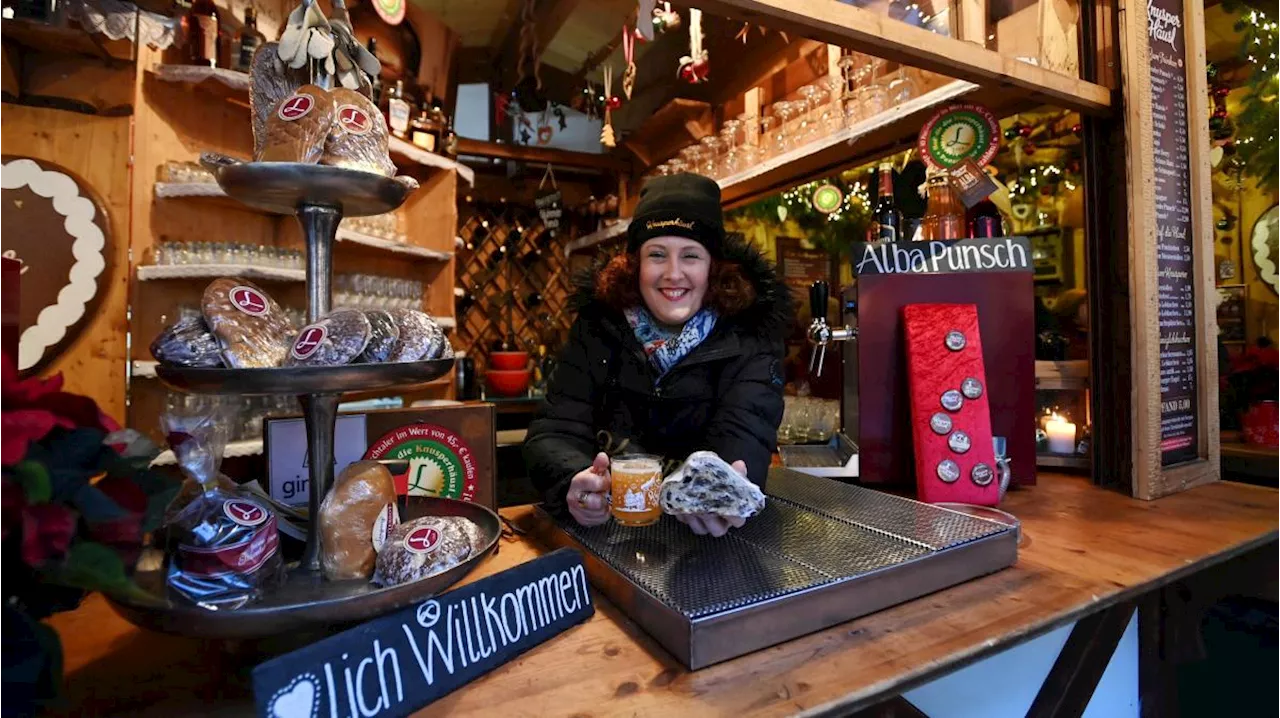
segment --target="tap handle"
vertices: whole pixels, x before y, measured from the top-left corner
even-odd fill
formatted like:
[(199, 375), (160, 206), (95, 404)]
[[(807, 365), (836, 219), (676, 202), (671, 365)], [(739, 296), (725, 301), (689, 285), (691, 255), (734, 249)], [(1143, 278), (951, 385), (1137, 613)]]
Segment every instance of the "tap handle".
[(828, 321), (827, 316), (829, 289), (827, 282), (822, 280), (817, 280), (810, 287), (809, 294), (811, 315), (813, 319), (820, 319), (825, 323)]

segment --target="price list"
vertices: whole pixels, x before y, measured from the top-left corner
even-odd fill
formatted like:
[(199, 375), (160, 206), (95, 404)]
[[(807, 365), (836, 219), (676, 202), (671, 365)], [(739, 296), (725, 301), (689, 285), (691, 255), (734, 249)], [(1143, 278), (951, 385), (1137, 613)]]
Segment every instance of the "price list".
[(1148, 8), (1155, 180), (1158, 301), (1160, 358), (1162, 462), (1165, 466), (1197, 458), (1196, 376), (1193, 237), (1190, 203), (1190, 177), (1185, 45), (1181, 0), (1149, 0)]

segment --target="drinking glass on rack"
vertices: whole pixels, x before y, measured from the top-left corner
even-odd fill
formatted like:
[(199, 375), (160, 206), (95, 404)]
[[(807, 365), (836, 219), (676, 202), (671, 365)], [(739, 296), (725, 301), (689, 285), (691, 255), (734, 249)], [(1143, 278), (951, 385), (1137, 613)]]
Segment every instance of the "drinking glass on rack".
[(831, 135), (840, 130), (843, 125), (843, 117), (842, 96), (844, 92), (844, 81), (841, 75), (831, 74), (821, 81), (826, 94), (826, 103), (822, 106), (820, 115), (821, 131), (827, 135)]
[(685, 162), (686, 167), (685, 171), (692, 172), (699, 172), (702, 158), (704, 151), (700, 145), (696, 144), (692, 144), (680, 150), (679, 155), (681, 159)]
[(900, 63), (898, 69), (887, 85), (887, 93), (889, 106), (898, 106), (919, 95), (918, 85), (906, 65)]
[(815, 84), (808, 84), (800, 88), (798, 92), (802, 98), (799, 113), (800, 119), (798, 137), (798, 142), (802, 144), (814, 140), (818, 135), (816, 117), (816, 110), (821, 101), (820, 100), (823, 90)]
[(883, 62), (878, 58), (863, 56), (865, 60), (863, 66), (862, 80), (857, 90), (861, 112), (864, 119), (877, 116), (888, 109), (888, 89), (878, 81), (878, 74)]
[(723, 174), (721, 170), (721, 158), (720, 153), (724, 144), (717, 135), (713, 134), (701, 138), (700, 143), (704, 149), (699, 173), (716, 180)]
[(756, 116), (743, 112), (735, 118), (741, 125), (741, 141), (739, 145), (743, 163), (749, 166), (763, 159), (762, 148), (760, 144), (760, 124)]
[(795, 139), (788, 124), (798, 116), (799, 104), (787, 101), (779, 101), (772, 106), (773, 112), (778, 121), (773, 143), (776, 155), (784, 154), (795, 147)]
[(724, 122), (721, 132), (721, 137), (726, 146), (723, 166), (725, 175), (731, 175), (743, 170), (742, 153), (738, 140), (739, 134), (743, 123), (734, 119), (729, 119)]
[(762, 161), (776, 155), (779, 151), (776, 145), (776, 130), (778, 123), (778, 119), (776, 115), (769, 115), (761, 118), (759, 136), (759, 160)]

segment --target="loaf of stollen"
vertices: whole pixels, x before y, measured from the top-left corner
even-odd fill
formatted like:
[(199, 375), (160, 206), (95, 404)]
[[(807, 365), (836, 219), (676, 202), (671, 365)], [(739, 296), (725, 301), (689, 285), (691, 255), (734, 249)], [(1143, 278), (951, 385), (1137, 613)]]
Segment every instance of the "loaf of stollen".
[(700, 451), (692, 453), (679, 468), (663, 480), (660, 492), (660, 504), (664, 512), (672, 515), (711, 514), (727, 518), (748, 518), (760, 512), (765, 506), (765, 496), (758, 486), (741, 474), (715, 453), (710, 451)]

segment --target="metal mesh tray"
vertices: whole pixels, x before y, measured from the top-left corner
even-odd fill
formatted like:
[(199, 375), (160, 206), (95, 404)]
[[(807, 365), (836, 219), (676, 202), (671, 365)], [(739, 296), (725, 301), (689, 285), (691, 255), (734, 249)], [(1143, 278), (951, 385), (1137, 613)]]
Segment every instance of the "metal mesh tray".
[(1011, 565), (1016, 559), (1016, 537), (1008, 526), (831, 480), (775, 468), (765, 489), (770, 499), (764, 511), (722, 539), (696, 535), (668, 516), (649, 527), (625, 527), (612, 522), (593, 528), (580, 527), (570, 519), (555, 520), (550, 536), (556, 543), (576, 546), (587, 552), (589, 572), (598, 587), (669, 650), (695, 669), (842, 622)]

